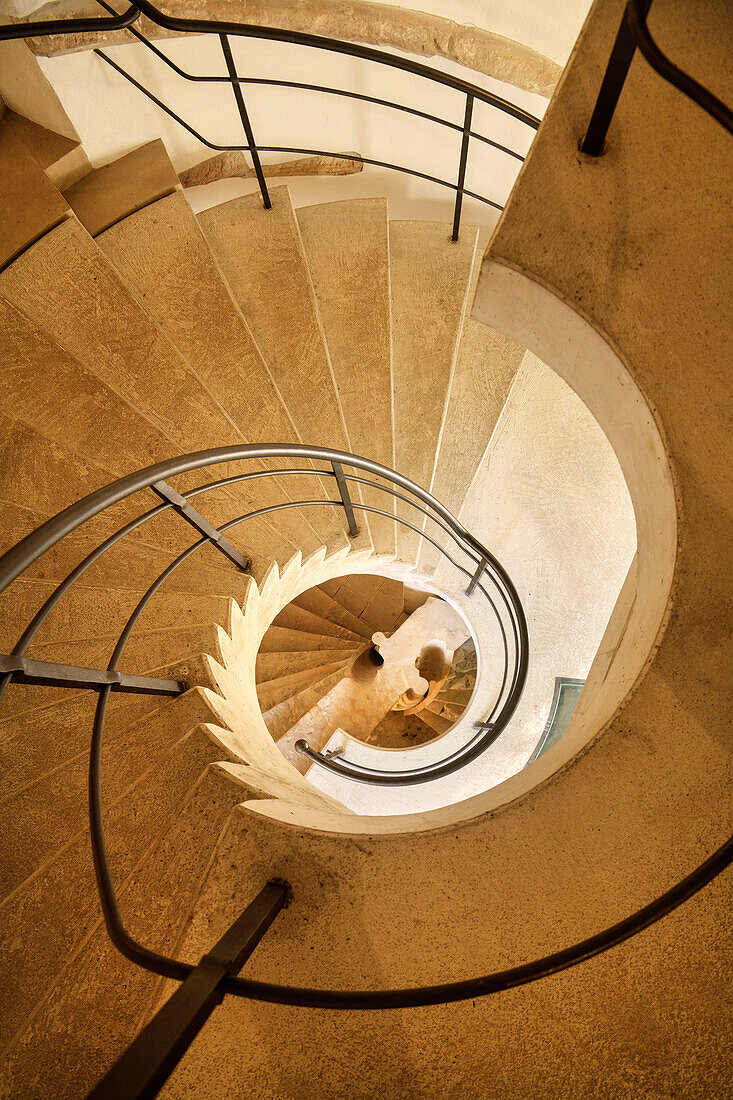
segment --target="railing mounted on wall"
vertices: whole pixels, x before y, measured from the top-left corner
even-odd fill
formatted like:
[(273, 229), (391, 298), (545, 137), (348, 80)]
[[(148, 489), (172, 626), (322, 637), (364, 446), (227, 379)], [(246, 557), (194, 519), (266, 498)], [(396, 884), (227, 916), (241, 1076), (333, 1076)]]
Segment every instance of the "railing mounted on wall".
[[(266, 210), (271, 204), (261, 160), (261, 153), (297, 154), (350, 160), (414, 176), (455, 192), (451, 240), (458, 241), (464, 195), (501, 211), (502, 205), (488, 196), (467, 189), (465, 185), (471, 141), (480, 142), (522, 162), (522, 154), (473, 129), (472, 122), (475, 102), (483, 103), (519, 121), (533, 131), (538, 129), (540, 120), (529, 112), (501, 97), (478, 86), (403, 56), (354, 43), (307, 33), (235, 22), (179, 18), (167, 15), (146, 0), (138, 0), (119, 16), (105, 0), (95, 1), (109, 13), (109, 17), (17, 23), (0, 27), (0, 40), (116, 30), (126, 30), (183, 80), (204, 84), (227, 84), (231, 87), (246, 140), (246, 144), (224, 145), (213, 143), (99, 48), (93, 51), (96, 55), (205, 146), (216, 151), (241, 151), (249, 153)], [(262, 85), (320, 92), (386, 107), (429, 121), (461, 135), (455, 181), (440, 178), (408, 167), (383, 160), (306, 147), (265, 145), (256, 142), (242, 89), (246, 85)], [(242, 76), (238, 73), (230, 42), (231, 37), (261, 39), (298, 45), (360, 59), (411, 74), (431, 83), (450, 88), (460, 93), (463, 103), (462, 120), (453, 121), (404, 104), (346, 89), (304, 82)], [(194, 75), (184, 70), (133, 26), (142, 14), (156, 26), (177, 34), (214, 35), (219, 38), (227, 75)]]

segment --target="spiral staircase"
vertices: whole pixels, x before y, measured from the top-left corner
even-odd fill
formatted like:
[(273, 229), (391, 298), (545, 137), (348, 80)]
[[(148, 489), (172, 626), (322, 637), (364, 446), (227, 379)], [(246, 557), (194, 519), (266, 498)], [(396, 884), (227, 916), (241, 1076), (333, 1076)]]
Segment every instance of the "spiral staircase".
[[(621, 921), (698, 867), (722, 842), (729, 813), (730, 749), (721, 640), (726, 551), (717, 530), (726, 431), (722, 223), (728, 150), (724, 134), (648, 69), (632, 69), (607, 155), (594, 163), (576, 152), (622, 10), (616, 0), (599, 0), (590, 17), (485, 258), (470, 226), (453, 242), (449, 223), (393, 221), (382, 197), (294, 208), (287, 186), (270, 188), (271, 210), (253, 193), (193, 213), (161, 141), (142, 147), (60, 191), (50, 177), (71, 146), (8, 112), (0, 123), (3, 552), (115, 479), (212, 448), (285, 448), (242, 465), (230, 457), (148, 482), (149, 500), (121, 494), (39, 555), (4, 593), (1, 648), (6, 655), (60, 582), (124, 523), (132, 530), (88, 567), (27, 645), (27, 661), (104, 670), (137, 602), (175, 564), (125, 640), (124, 672), (148, 688), (107, 692), (100, 766), (106, 848), (122, 919), (134, 940), (195, 967), (267, 883), (286, 883), (289, 899), (247, 965), (250, 998), (226, 997), (163, 1087), (163, 1096), (708, 1096), (726, 1096), (731, 1069), (725, 1046), (726, 875), (624, 946), (532, 985), (427, 1008), (329, 1004), (328, 992), (427, 986), (522, 964)], [(430, 752), (484, 719), (496, 690), (490, 663), (496, 640), (463, 572), (446, 563), (447, 531), (434, 532), (403, 498), (385, 495), (386, 477), (345, 482), (331, 462), (304, 453), (310, 446), (368, 458), (428, 488), (454, 513), (473, 498), (479, 516), (492, 489), (484, 452), (522, 371), (534, 370), (534, 354), (558, 371), (596, 417), (617, 455), (634, 505), (639, 544), (566, 738), (538, 760), (510, 727), (511, 761), (499, 778), (430, 811), (356, 812), (341, 793), (357, 785), (322, 766), (354, 742), (327, 728), (312, 760), (294, 745), (380, 636), (389, 642), (418, 610), (404, 593), (422, 585), (422, 600), (442, 595), (469, 624), (414, 722), (390, 704), (361, 755)], [(177, 983), (134, 964), (113, 945), (99, 907), (85, 794), (96, 693), (52, 685), (28, 664), (4, 675), (2, 709), (2, 1096), (85, 1096), (166, 1002)], [(729, 12), (684, 12), (697, 36), (660, 2), (663, 28), (694, 63)], [(257, 982), (326, 990), (321, 1009), (269, 1002)], [(642, 132), (634, 97), (653, 104), (656, 130)], [(643, 216), (626, 210), (630, 179), (642, 195)], [(684, 166), (670, 152), (671, 133), (688, 143)], [(192, 516), (202, 544), (190, 558)], [(704, 180), (692, 162), (707, 150)], [(155, 500), (160, 511), (135, 527)]]

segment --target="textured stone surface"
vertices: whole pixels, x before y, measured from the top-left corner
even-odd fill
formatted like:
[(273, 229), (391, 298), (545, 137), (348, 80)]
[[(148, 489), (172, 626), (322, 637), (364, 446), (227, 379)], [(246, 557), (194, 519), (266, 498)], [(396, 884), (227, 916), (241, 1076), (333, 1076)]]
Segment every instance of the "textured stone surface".
[[(251, 334), (230, 295), (190, 207), (182, 194), (173, 194), (118, 223), (98, 238), (99, 246), (186, 361), (198, 382), (206, 388), (230, 420), (232, 442), (241, 439), (251, 444), (299, 442), (291, 420)], [(320, 544), (307, 515), (293, 508), (257, 521), (257, 527), (275, 528), (284, 547), (278, 560), (284, 565), (292, 546), (311, 553)], [(254, 480), (247, 485), (247, 499), (255, 509), (290, 501), (292, 492), (308, 500), (313, 488), (311, 482), (289, 477), (285, 487), (272, 479)], [(153, 237), (157, 245), (152, 250), (148, 244)]]
[(68, 205), (62, 196), (39, 168), (38, 164), (17, 133), (0, 131), (0, 227), (0, 268), (11, 261), (27, 247), (65, 219), (68, 215)]
[[(243, 153), (238, 151), (226, 151), (199, 163), (179, 174), (180, 182), (184, 188), (202, 185), (228, 178), (253, 178), (257, 174), (246, 162)], [(363, 168), (363, 164), (357, 160), (358, 154), (352, 152), (347, 160), (334, 157), (309, 157), (273, 164), (262, 165), (263, 173), (266, 178), (289, 177), (305, 175), (343, 175), (359, 173)]]
[[(450, 229), (445, 223), (391, 222), (390, 227), (390, 256), (393, 324), (392, 331), (395, 441), (395, 468), (425, 490), (429, 487), (468, 298), (469, 286), (479, 231), (463, 226), (459, 242), (449, 243)], [(415, 560), (419, 547), (418, 535), (401, 525), (397, 533), (398, 556), (405, 561)], [(398, 500), (397, 514), (420, 529), (423, 519), (421, 512)]]
[[(447, 509), (457, 516), (487, 448), (525, 351), (522, 346), (499, 331), (466, 315), (461, 335), (459, 350), (452, 378), (429, 490)], [(418, 562), (419, 568), (429, 574), (440, 562), (439, 550), (423, 541)], [(425, 521), (424, 530), (450, 552), (452, 543), (435, 524)], [(473, 301), (480, 268), (477, 259), (469, 300)]]
[(162, 141), (158, 140), (140, 147), (108, 164), (95, 169), (64, 191), (64, 196), (80, 221), (92, 236), (96, 236), (131, 213), (176, 190), (179, 181), (167, 157)]
[[(261, 351), (302, 442), (349, 450), (349, 442), (319, 319), (315, 297), (289, 193), (283, 186), (270, 189), (272, 209), (263, 214), (261, 196), (246, 195), (200, 213), (198, 218), (213, 253)], [(327, 512), (314, 512), (318, 532), (338, 542), (343, 541), (341, 519)], [(319, 483), (313, 480), (310, 491), (318, 496)], [(249, 262), (240, 262), (245, 251)]]
[[(427, 57), (444, 57), (500, 80), (549, 97), (559, 78), (562, 69), (553, 61), (517, 42), (478, 27), (458, 24), (450, 20), (399, 6), (355, 0), (345, 4), (336, 0), (248, 0), (245, 17), (249, 23), (279, 27), (394, 48)], [(125, 31), (92, 36), (70, 35), (31, 41), (36, 52), (48, 56), (104, 43), (129, 41), (130, 36)], [(243, 19), (241, 8), (230, 0), (188, 0), (175, 6), (175, 14), (182, 17), (232, 20)], [(87, 8), (72, 0), (72, 3), (55, 4), (46, 8), (47, 18), (82, 14), (98, 15), (99, 8)], [(142, 19), (140, 27), (148, 37), (165, 37), (167, 32)]]
[[(391, 323), (388, 225), (386, 199), (368, 199), (330, 203), (298, 210), (296, 215), (316, 296), (338, 393), (353, 453), (374, 460), (391, 469), (394, 464), (394, 440), (392, 402)], [(367, 518), (377, 552), (392, 553), (395, 549), (395, 523), (388, 518), (368, 513)], [(394, 514), (394, 498), (382, 492), (360, 487), (364, 504)]]

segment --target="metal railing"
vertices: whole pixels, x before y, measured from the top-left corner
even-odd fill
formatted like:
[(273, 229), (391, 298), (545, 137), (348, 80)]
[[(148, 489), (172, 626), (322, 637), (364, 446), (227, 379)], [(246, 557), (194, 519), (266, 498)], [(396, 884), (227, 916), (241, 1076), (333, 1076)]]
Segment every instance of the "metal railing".
[[(146, 0), (138, 0), (119, 16), (105, 0), (95, 0), (111, 15), (97, 19), (71, 20), (48, 20), (0, 26), (0, 39), (40, 37), (86, 32), (127, 30), (181, 79), (207, 85), (227, 84), (232, 88), (246, 142), (241, 145), (221, 145), (211, 141), (101, 50), (95, 50), (96, 55), (201, 143), (216, 152), (234, 151), (249, 152), (265, 210), (272, 206), (261, 161), (261, 153), (276, 153), (331, 157), (384, 168), (421, 179), (456, 192), (451, 240), (458, 241), (463, 197), (467, 196), (500, 211), (500, 202), (466, 188), (466, 177), (471, 141), (481, 142), (523, 162), (523, 154), (472, 129), (473, 105), (481, 102), (521, 122), (534, 132), (539, 126), (539, 118), (511, 102), (466, 81), (404, 57), (357, 43), (340, 41), (323, 35), (283, 30), (277, 27), (199, 19), (178, 19), (159, 10)], [(242, 90), (244, 85), (257, 85), (320, 92), (402, 111), (461, 134), (456, 180), (443, 179), (406, 166), (372, 158), (292, 145), (263, 145), (255, 142), (252, 124)], [(397, 69), (458, 92), (463, 100), (462, 120), (458, 122), (400, 103), (345, 88), (335, 88), (303, 81), (240, 76), (228, 41), (231, 36), (253, 38), (305, 46), (315, 50), (355, 57), (374, 64)], [(178, 66), (133, 25), (142, 16), (164, 29), (180, 34), (217, 35), (228, 75), (195, 75)]]
[(650, 33), (646, 20), (653, 0), (627, 0), (614, 44), (587, 130), (580, 147), (581, 152), (596, 157), (602, 154), (607, 134), (631, 64), (637, 49), (656, 72), (704, 110), (730, 133), (733, 133), (733, 112), (719, 99), (697, 81), (678, 67), (662, 52)]
[[(425, 180), (455, 192), (451, 240), (458, 241), (464, 195), (501, 211), (502, 205), (488, 196), (467, 189), (465, 185), (469, 153), (472, 140), (483, 143), (522, 162), (522, 154), (472, 128), (474, 104), (479, 101), (515, 119), (535, 132), (541, 120), (517, 105), (478, 86), (408, 58), (355, 43), (302, 32), (235, 22), (180, 18), (165, 14), (146, 0), (138, 0), (119, 16), (105, 0), (95, 1), (109, 13), (109, 17), (17, 23), (0, 27), (0, 39), (42, 37), (84, 32), (127, 30), (181, 79), (202, 84), (227, 84), (231, 87), (246, 140), (244, 145), (225, 145), (213, 143), (99, 48), (95, 54), (202, 144), (215, 151), (241, 151), (249, 153), (265, 207), (269, 209), (271, 205), (260, 153), (297, 154), (349, 160), (395, 171)], [(246, 85), (261, 85), (319, 92), (373, 104), (404, 112), (461, 134), (456, 180), (448, 180), (388, 161), (307, 147), (257, 144), (242, 89)], [(404, 104), (346, 89), (305, 82), (240, 76), (231, 49), (230, 37), (261, 39), (298, 45), (360, 59), (414, 75), (425, 81), (455, 90), (463, 99), (462, 121), (458, 122)], [(142, 14), (156, 26), (178, 34), (214, 35), (219, 38), (227, 75), (195, 75), (184, 70), (133, 26)]]
[[(481, 594), (489, 603), (497, 622), (503, 649), (502, 677), (492, 709), (468, 744), (444, 760), (409, 771), (379, 771), (311, 751), (306, 742), (298, 742), (298, 750), (320, 766), (350, 778), (377, 784), (412, 784), (450, 774), (474, 760), (494, 742), (512, 718), (527, 676), (529, 641), (525, 615), (513, 583), (499, 562), (433, 497), (406, 478), (370, 460), (330, 449), (304, 446), (272, 445), (231, 447), (199, 452), (152, 466), (96, 491), (47, 522), (0, 558), (0, 593), (69, 533), (108, 508), (147, 488), (163, 502), (129, 522), (97, 546), (54, 590), (24, 630), (11, 654), (0, 656), (0, 702), (10, 682), (75, 687), (101, 691), (97, 720), (101, 740), (107, 696), (112, 691), (175, 695), (183, 689), (175, 682), (120, 673), (119, 665), (132, 632), (143, 611), (171, 574), (203, 546), (211, 544), (238, 569), (246, 572), (250, 562), (226, 539), (226, 532), (249, 521), (290, 508), (343, 508), (350, 537), (358, 534), (356, 511), (382, 516), (413, 531), (439, 551), (469, 581), (467, 592)], [(169, 509), (175, 511), (202, 537), (185, 550), (155, 579), (134, 608), (119, 637), (106, 670), (28, 660), (26, 650), (50, 614), (91, 565), (126, 536)], [(339, 499), (290, 500), (240, 516), (214, 528), (190, 502), (210, 491), (263, 478), (296, 476), (333, 480)], [(179, 493), (165, 480), (178, 474), (226, 462), (272, 459), (329, 463), (330, 471), (311, 467), (256, 470), (230, 476)], [(390, 496), (413, 508), (450, 540), (451, 553), (433, 536), (401, 516), (351, 499), (350, 483)]]
[[(589, 959), (640, 932), (691, 897), (733, 861), (733, 838), (670, 890), (629, 917), (571, 947), (525, 964), (467, 980), (399, 989), (342, 991), (282, 985), (239, 978), (236, 974), (287, 900), (288, 884), (269, 882), (210, 953), (197, 966), (152, 951), (131, 937), (123, 923), (107, 857), (102, 814), (101, 755), (106, 706), (112, 691), (149, 691), (176, 696), (184, 687), (175, 681), (127, 676), (118, 668), (131, 632), (148, 602), (179, 564), (206, 544), (214, 545), (237, 569), (247, 568), (247, 560), (225, 539), (224, 532), (244, 521), (289, 507), (327, 506), (344, 509), (350, 533), (355, 530), (354, 510), (373, 511), (411, 527), (448, 556), (436, 542), (400, 517), (350, 501), (349, 481), (386, 489), (438, 524), (475, 563), (473, 573), (449, 558), (468, 577), (473, 593), (481, 589), (490, 563), (503, 573), (497, 562), (436, 500), (402, 476), (368, 460), (324, 448), (279, 446), (235, 447), (199, 452), (152, 466), (121, 479), (87, 496), (38, 528), (0, 558), (0, 594), (65, 537), (101, 512), (143, 490), (152, 490), (162, 502), (119, 528), (78, 564), (49, 597), (23, 633), (12, 654), (0, 666), (0, 697), (14, 679), (19, 684), (49, 684), (91, 688), (99, 693), (91, 740), (89, 772), (89, 805), (91, 848), (105, 925), (115, 947), (132, 963), (182, 984), (90, 1094), (98, 1100), (120, 1100), (154, 1096), (215, 1007), (226, 994), (258, 1000), (305, 1007), (360, 1010), (415, 1007), (474, 998), (533, 982)], [(135, 606), (120, 635), (106, 671), (28, 661), (24, 653), (47, 616), (88, 568), (125, 536), (170, 508), (202, 535), (160, 574)], [(210, 490), (255, 478), (295, 474), (332, 478), (339, 491), (339, 499), (299, 501), (256, 510), (214, 529), (189, 501)], [(194, 470), (232, 460), (292, 457), (329, 462), (331, 470), (267, 470), (231, 476), (179, 494), (165, 479)], [(399, 486), (399, 490), (344, 472), (344, 467), (363, 470)], [(502, 704), (505, 709), (524, 679), (520, 670)], [(520, 642), (527, 642), (521, 605), (517, 604)]]

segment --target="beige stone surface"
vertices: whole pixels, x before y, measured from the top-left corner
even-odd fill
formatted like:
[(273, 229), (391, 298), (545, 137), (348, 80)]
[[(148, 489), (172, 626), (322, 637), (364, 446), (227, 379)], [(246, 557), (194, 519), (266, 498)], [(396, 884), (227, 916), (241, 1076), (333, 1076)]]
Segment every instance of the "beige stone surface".
[(336, 638), (358, 644), (362, 642), (362, 637), (354, 632), (338, 625), (315, 613), (291, 603), (278, 614), (274, 621), (274, 625), (290, 628), (323, 635), (330, 635)]
[(342, 666), (334, 671), (327, 673), (320, 678), (276, 706), (263, 715), (264, 720), (274, 740), (277, 741), (290, 730), (292, 726), (327, 694), (344, 677), (345, 671)]
[(36, 123), (12, 110), (3, 111), (0, 107), (0, 144), (10, 135), (17, 136), (41, 167), (45, 169), (62, 159), (79, 146), (78, 139), (67, 137)]
[[(352, 0), (347, 4), (331, 0), (259, 0), (255, 3), (249, 0), (246, 17), (250, 23), (274, 26), (388, 47), (428, 57), (444, 57), (489, 76), (549, 97), (559, 78), (561, 69), (555, 62), (517, 42), (487, 30), (396, 5), (376, 3), (371, 0)], [(104, 43), (129, 41), (127, 31), (92, 35), (69, 35), (30, 41), (37, 53), (48, 56)], [(176, 5), (176, 14), (196, 18), (241, 19), (241, 10), (229, 0), (190, 0)], [(98, 9), (89, 9), (75, 1), (62, 6), (65, 14), (98, 14)], [(168, 33), (142, 19), (140, 27), (148, 37), (165, 37)], [(50, 6), (55, 13), (63, 9), (57, 4)]]
[(93, 170), (64, 191), (64, 197), (83, 226), (94, 237), (132, 213), (175, 191), (179, 184), (178, 178), (168, 158), (162, 140), (156, 140), (140, 147), (111, 162)]
[[(183, 187), (199, 186), (227, 178), (253, 178), (256, 174), (246, 161), (243, 153), (239, 151), (228, 151), (215, 155), (178, 174)], [(266, 178), (289, 177), (305, 175), (343, 175), (359, 173), (363, 168), (362, 162), (353, 158), (357, 158), (359, 154), (351, 153), (349, 159), (333, 157), (309, 157), (273, 164), (266, 164), (261, 167)]]
[[(454, 372), (452, 377), (429, 489), (432, 495), (455, 515), (459, 513), (474, 476), (478, 470), (508, 396), (512, 382), (521, 364), (525, 349), (501, 332), (469, 316), (465, 318)], [(418, 561), (419, 568), (430, 574), (440, 562), (439, 550), (423, 541)], [(441, 532), (437, 525), (426, 520), (423, 529), (450, 553), (454, 543)], [(480, 269), (480, 261), (476, 261), (469, 300), (473, 302)]]
[[(303, 443), (350, 450), (348, 438), (319, 319), (315, 297), (289, 193), (285, 187), (270, 188), (272, 209), (264, 212), (259, 194), (240, 197), (202, 212), (197, 216), (214, 256), (251, 331)], [(342, 542), (343, 524), (334, 509), (313, 510), (318, 532)], [(309, 500), (318, 498), (320, 486), (314, 479)], [(330, 484), (324, 484), (325, 499), (336, 499)], [(246, 253), (249, 262), (241, 262)]]
[(331, 635), (318, 635), (311, 632), (285, 627), (274, 626), (269, 629), (263, 640), (260, 652), (264, 653), (281, 652), (300, 652), (314, 650), (334, 650), (339, 648), (346, 654), (356, 651), (356, 645), (342, 639), (338, 639)]
[(294, 604), (309, 610), (338, 625), (343, 626), (366, 639), (371, 637), (372, 629), (332, 598), (321, 588), (315, 587), (295, 598)]
[[(299, 441), (292, 422), (250, 332), (231, 297), (190, 206), (180, 193), (175, 193), (120, 222), (98, 238), (98, 244), (161, 329), (180, 352), (198, 380), (225, 411), (233, 426), (232, 437), (251, 443), (295, 443)], [(285, 487), (272, 479), (254, 480), (247, 487), (248, 497), (257, 508), (290, 501), (294, 492), (308, 500), (314, 490), (312, 481), (287, 477)], [(306, 514), (290, 508), (265, 520), (291, 545), (310, 553), (320, 544)], [(259, 469), (261, 464), (249, 463), (242, 471)], [(157, 241), (154, 250), (149, 247), (150, 239)]]
[[(230, 419), (190, 371), (181, 356), (138, 303), (91, 238), (75, 219), (69, 219), (43, 238), (0, 275), (0, 293), (36, 323), (46, 329), (59, 344), (144, 417), (168, 440), (163, 456), (230, 443), (237, 437)], [(231, 518), (250, 508), (248, 495), (236, 485), (232, 489), (209, 494), (199, 508), (214, 521)], [(272, 558), (282, 543), (266, 525), (251, 526), (244, 536), (252, 554)], [(208, 477), (226, 476), (226, 466), (220, 466)], [(197, 484), (207, 480), (206, 472), (194, 474)], [(236, 545), (240, 532), (230, 536)], [(236, 508), (240, 500), (246, 508)]]
[[(394, 437), (392, 408), (391, 319), (387, 202), (383, 199), (364, 199), (324, 204), (299, 209), (296, 215), (317, 300), (338, 394), (354, 454), (375, 460), (390, 469), (394, 464)], [(395, 550), (395, 523), (384, 517), (368, 513), (367, 518), (378, 552), (391, 553)], [(361, 487), (363, 504), (394, 514), (394, 498), (385, 493)]]
[(269, 652), (261, 652), (257, 655), (256, 666), (256, 678), (258, 684), (264, 684), (271, 680), (320, 665), (343, 657), (344, 650), (317, 650), (319, 651)]
[[(415, 222), (390, 222), (390, 256), (393, 324), (392, 334), (395, 441), (395, 468), (422, 488), (428, 489), (462, 329), (478, 235), (478, 231), (464, 225), (459, 242), (449, 242), (450, 228), (446, 224)], [(415, 560), (419, 549), (418, 535), (401, 525), (397, 532), (398, 555), (403, 561)], [(420, 529), (423, 519), (421, 512), (398, 500), (397, 514)]]
[(0, 224), (2, 228), (0, 239), (0, 268), (10, 262), (31, 244), (68, 217), (69, 208), (63, 197), (40, 169), (38, 163), (28, 150), (18, 134), (0, 131)]
[(347, 663), (342, 655), (340, 659), (328, 662), (324, 660), (321, 664), (312, 668), (298, 671), (264, 683), (258, 683), (257, 695), (263, 713), (288, 699), (326, 676), (343, 668)]

